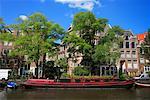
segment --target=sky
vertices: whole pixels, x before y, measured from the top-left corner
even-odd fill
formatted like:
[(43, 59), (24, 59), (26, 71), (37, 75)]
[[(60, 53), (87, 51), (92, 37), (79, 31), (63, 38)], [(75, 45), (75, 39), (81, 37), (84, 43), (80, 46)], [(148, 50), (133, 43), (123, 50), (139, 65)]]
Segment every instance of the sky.
[(20, 18), (24, 19), (24, 20), (28, 18), (25, 16), (28, 16), (36, 12), (40, 12), (44, 14), (48, 19), (49, 20), (59, 24), (60, 24), (66, 31), (71, 24), (73, 19), (74, 15), (79, 12), (84, 11), (89, 11), (93, 12), (96, 16), (98, 18), (106, 18), (109, 20), (109, 24), (113, 26), (118, 25), (122, 28), (126, 30), (130, 29), (131, 30), (132, 30), (134, 34), (137, 34), (145, 32), (149, 27), (150, 29), (150, 0), (0, 0), (0, 17), (2, 17), (3, 18), (5, 23), (8, 24), (12, 24), (17, 23), (16, 18), (20, 17)]

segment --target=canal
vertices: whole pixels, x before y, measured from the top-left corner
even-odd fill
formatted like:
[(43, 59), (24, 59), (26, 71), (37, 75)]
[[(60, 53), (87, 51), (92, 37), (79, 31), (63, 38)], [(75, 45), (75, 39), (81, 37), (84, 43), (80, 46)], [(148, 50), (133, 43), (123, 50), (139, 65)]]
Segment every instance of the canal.
[(27, 90), (17, 90), (13, 91), (11, 90), (5, 91), (1, 91), (0, 94), (0, 100), (150, 100), (150, 89), (148, 88), (144, 88), (146, 89), (129, 89), (131, 90), (123, 89), (45, 89)]

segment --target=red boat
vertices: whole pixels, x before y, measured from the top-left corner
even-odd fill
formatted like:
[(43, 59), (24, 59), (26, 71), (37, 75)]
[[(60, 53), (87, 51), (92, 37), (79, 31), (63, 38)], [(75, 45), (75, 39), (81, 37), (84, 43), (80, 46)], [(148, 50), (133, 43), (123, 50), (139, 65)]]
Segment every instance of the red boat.
[(87, 80), (83, 81), (78, 79), (78, 80), (71, 81), (71, 79), (70, 79), (63, 81), (65, 80), (60, 80), (56, 82), (57, 81), (52, 80), (42, 79), (28, 79), (27, 81), (20, 85), (23, 86), (25, 88), (132, 88), (132, 87), (134, 83), (134, 81), (132, 80), (121, 81), (117, 80), (113, 81), (113, 80)]

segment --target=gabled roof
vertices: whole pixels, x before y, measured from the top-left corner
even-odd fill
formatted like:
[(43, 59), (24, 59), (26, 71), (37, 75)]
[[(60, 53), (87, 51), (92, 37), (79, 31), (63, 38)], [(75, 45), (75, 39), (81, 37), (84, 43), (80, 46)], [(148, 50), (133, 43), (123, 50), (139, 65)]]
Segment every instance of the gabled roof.
[(138, 41), (144, 41), (145, 38), (147, 34), (147, 32), (143, 32), (145, 33), (137, 34), (137, 37)]

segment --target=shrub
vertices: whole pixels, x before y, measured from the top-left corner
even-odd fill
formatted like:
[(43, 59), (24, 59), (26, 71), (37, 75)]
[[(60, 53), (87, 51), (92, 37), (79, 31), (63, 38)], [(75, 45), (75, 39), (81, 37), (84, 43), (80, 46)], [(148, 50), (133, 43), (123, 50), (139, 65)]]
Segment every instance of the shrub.
[(79, 66), (75, 68), (73, 72), (75, 74), (73, 75), (80, 76), (88, 76), (89, 74), (89, 69), (88, 71), (85, 67), (81, 67)]
[(127, 77), (126, 74), (121, 74), (120, 76), (120, 80), (126, 80)]
[(69, 75), (66, 73), (62, 73), (61, 78), (69, 78)]

